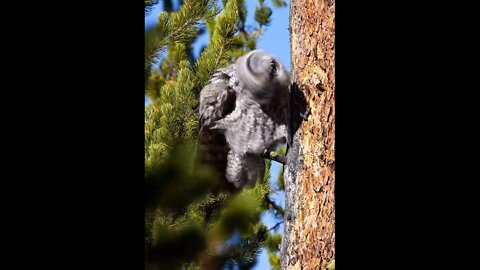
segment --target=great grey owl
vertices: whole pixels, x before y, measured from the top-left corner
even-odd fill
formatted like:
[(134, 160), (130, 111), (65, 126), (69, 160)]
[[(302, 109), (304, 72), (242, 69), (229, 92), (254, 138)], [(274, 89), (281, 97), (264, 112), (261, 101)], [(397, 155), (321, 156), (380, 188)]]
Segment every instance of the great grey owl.
[(223, 69), (217, 70), (210, 80), (200, 93), (200, 104), (199, 108), (200, 120), (199, 149), (204, 161), (214, 166), (224, 182), (229, 183), (237, 189), (246, 186), (253, 186), (259, 178), (263, 177), (265, 170), (264, 154), (289, 140), (287, 120), (288, 116), (289, 90), (289, 75), (283, 64), (272, 55), (261, 50), (254, 50), (239, 58), (236, 62)]

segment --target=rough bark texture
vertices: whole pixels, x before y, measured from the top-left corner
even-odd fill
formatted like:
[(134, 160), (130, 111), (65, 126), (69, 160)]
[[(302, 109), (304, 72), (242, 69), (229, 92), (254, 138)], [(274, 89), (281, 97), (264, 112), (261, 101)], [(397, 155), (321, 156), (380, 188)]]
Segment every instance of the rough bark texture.
[[(282, 269), (327, 269), (327, 265), (335, 256), (335, 214), (334, 210), (335, 160), (334, 154), (335, 142), (335, 109), (334, 80), (335, 76), (334, 53), (335, 36), (334, 29), (335, 2), (322, 0), (291, 0), (290, 21), (291, 40), (292, 86), (291, 121), (294, 136), (292, 145), (288, 150), (285, 172), (286, 201), (285, 230), (281, 250)], [(308, 107), (307, 117), (303, 117)]]

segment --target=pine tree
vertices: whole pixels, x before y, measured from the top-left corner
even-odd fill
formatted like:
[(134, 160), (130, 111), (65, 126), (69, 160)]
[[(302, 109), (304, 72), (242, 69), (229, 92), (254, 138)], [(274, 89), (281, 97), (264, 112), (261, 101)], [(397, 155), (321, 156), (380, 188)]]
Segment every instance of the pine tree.
[[(259, 26), (249, 30), (245, 25), (247, 11), (244, 0), (223, 0), (221, 6), (213, 0), (185, 0), (180, 2), (180, 8), (174, 12), (172, 1), (164, 1), (164, 11), (158, 16), (158, 24), (145, 32), (145, 92), (151, 103), (145, 110), (145, 269), (250, 269), (256, 262), (256, 258), (262, 246), (269, 251), (270, 261), (276, 270), (279, 266), (278, 249), (281, 237), (261, 222), (260, 214), (265, 211), (273, 211), (279, 219), (283, 219), (283, 209), (270, 199), (271, 193), (283, 189), (283, 175), (279, 174), (278, 187), (269, 187), (269, 169), (256, 186), (233, 195), (211, 193), (218, 181), (213, 169), (198, 162), (195, 153), (195, 147), (198, 131), (198, 94), (215, 70), (228, 64), (247, 52), (256, 48), (257, 38), (265, 31), (261, 28), (270, 23), (271, 9), (260, 0), (254, 16)], [(208, 33), (210, 41), (197, 60), (193, 58), (192, 44), (202, 32)], [(148, 14), (157, 1), (145, 1), (145, 14)], [(282, 0), (272, 1), (276, 7), (286, 6)], [(272, 161), (266, 160), (267, 170)]]
[(294, 132), (292, 147), (288, 151), (287, 157), (288, 163), (285, 170), (286, 202), (285, 231), (283, 236), (281, 252), (282, 256), (282, 269), (327, 269), (331, 270), (335, 268), (335, 104), (335, 0), (327, 0), (310, 1), (304, 0), (292, 0), (290, 4), (290, 16), (292, 65), (291, 70), (293, 81), (291, 105), (291, 113)]

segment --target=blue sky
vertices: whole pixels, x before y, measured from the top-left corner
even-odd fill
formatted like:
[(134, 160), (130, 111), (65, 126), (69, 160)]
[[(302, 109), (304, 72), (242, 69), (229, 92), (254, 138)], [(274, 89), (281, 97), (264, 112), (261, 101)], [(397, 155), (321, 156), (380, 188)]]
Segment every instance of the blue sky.
[[(273, 12), (271, 19), (271, 24), (265, 28), (265, 33), (259, 39), (257, 45), (257, 49), (262, 49), (273, 54), (290, 70), (290, 54), (289, 33), (288, 29), (289, 21), (289, 7), (290, 1), (286, 0), (289, 6), (280, 8), (274, 8), (271, 0), (266, 0), (263, 4), (272, 8)], [(145, 19), (145, 28), (156, 25), (158, 19), (158, 15), (163, 9), (162, 5), (163, 1), (160, 2)], [(258, 0), (246, 0), (248, 14), (246, 24), (252, 26), (258, 25), (254, 20), (254, 14), (255, 8), (258, 4)], [(256, 270), (262, 270), (271, 269), (268, 261), (268, 257), (265, 251), (262, 251), (257, 264), (253, 269)], [(193, 45), (194, 55), (198, 57), (199, 52), (203, 46), (208, 44), (208, 34), (204, 34), (198, 38)], [(262, 219), (266, 226), (271, 227), (275, 225), (276, 221), (271, 213), (262, 215)], [(277, 162), (272, 162), (271, 172), (272, 177), (270, 182), (275, 182), (277, 177), (280, 166)], [(273, 196), (273, 199), (282, 206), (284, 206), (284, 193)], [(278, 232), (283, 233), (283, 226), (280, 226)], [(174, 7), (178, 8), (177, 1), (173, 1)], [(149, 103), (146, 97), (145, 104)]]

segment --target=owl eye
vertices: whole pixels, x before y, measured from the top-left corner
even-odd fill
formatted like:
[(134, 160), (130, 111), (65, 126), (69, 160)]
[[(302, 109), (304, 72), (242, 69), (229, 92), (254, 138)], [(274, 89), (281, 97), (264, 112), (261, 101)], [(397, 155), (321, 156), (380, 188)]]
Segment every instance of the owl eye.
[(277, 70), (277, 62), (275, 60), (271, 60), (271, 64), (270, 62), (271, 68), (270, 77), (272, 77), (272, 79), (275, 75)]

